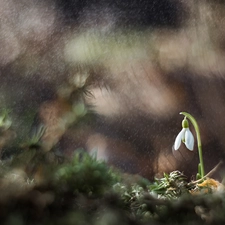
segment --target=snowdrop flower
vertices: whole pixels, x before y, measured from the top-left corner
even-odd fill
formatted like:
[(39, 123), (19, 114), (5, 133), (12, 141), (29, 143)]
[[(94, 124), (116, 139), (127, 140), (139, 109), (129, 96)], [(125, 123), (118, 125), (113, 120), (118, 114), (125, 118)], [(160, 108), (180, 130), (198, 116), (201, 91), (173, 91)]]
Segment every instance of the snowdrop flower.
[(189, 125), (188, 121), (185, 116), (185, 118), (182, 122), (182, 127), (183, 127), (181, 131), (180, 131), (175, 140), (174, 146), (174, 150), (178, 150), (181, 144), (181, 140), (183, 142), (188, 149), (192, 151), (194, 148), (194, 139), (193, 135), (189, 129)]

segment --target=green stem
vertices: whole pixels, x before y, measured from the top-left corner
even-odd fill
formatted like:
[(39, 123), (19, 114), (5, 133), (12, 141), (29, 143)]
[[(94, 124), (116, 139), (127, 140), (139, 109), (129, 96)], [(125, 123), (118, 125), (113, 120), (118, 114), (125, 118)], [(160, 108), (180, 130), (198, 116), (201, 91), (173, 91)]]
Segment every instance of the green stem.
[(199, 127), (197, 123), (197, 122), (193, 116), (188, 113), (184, 112), (180, 112), (180, 114), (181, 114), (188, 118), (191, 122), (195, 129), (195, 130), (197, 137), (197, 141), (199, 156), (200, 165), (201, 169), (201, 178), (203, 178), (205, 174), (204, 169), (203, 157), (202, 152), (202, 147), (200, 133)]

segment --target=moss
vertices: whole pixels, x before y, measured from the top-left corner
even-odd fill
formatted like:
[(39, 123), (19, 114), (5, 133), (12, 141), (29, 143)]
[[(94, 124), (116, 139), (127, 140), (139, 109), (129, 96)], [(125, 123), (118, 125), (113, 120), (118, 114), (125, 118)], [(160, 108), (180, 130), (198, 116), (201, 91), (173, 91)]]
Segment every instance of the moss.
[(111, 169), (107, 166), (106, 162), (102, 161), (97, 161), (95, 156), (91, 156), (86, 153), (82, 151), (78, 151), (75, 155), (71, 163), (62, 165), (55, 173), (55, 177), (57, 185), (63, 189), (71, 192), (72, 193), (83, 193), (89, 195), (89, 196), (94, 195), (101, 195), (109, 189), (114, 184), (119, 180), (119, 176)]
[(139, 176), (122, 173), (108, 166), (106, 162), (97, 160), (95, 156), (91, 156), (82, 150), (77, 150), (73, 158), (69, 161), (64, 160), (62, 163), (54, 163), (49, 160), (49, 153), (44, 153), (38, 150), (31, 149), (35, 156), (28, 159), (24, 153), (14, 157), (14, 161), (19, 160), (17, 164), (1, 165), (0, 190), (0, 219), (3, 224), (77, 224), (104, 224), (109, 225), (120, 224), (124, 225), (129, 224), (143, 225), (152, 224), (222, 224), (225, 220), (224, 212), (225, 208), (225, 192), (220, 188), (225, 187), (218, 182), (210, 180), (199, 185), (196, 183), (188, 182), (184, 174), (178, 171), (174, 171), (169, 174), (164, 174), (164, 177), (151, 182)]

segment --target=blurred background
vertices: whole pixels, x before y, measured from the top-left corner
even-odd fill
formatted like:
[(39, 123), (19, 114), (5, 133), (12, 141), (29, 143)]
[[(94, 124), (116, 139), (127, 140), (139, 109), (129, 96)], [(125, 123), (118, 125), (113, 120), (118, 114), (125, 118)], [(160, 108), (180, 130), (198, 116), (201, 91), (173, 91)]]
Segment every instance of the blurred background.
[(178, 115), (180, 111), (186, 111), (192, 114), (199, 123), (202, 139), (206, 173), (210, 171), (225, 155), (225, 33), (225, 1), (221, 0), (127, 0), (123, 1), (115, 0), (20, 0), (0, 0), (0, 96), (1, 124), (0, 149), (2, 161), (10, 156), (24, 141), (39, 135), (42, 149), (47, 152), (52, 151), (70, 158), (75, 150), (82, 148), (91, 153), (97, 152), (97, 157), (129, 173), (137, 173), (150, 179), (163, 173), (179, 169), (190, 177), (197, 173), (198, 155), (196, 143), (193, 153), (182, 147), (176, 153), (172, 149), (176, 135), (181, 129), (182, 116)]

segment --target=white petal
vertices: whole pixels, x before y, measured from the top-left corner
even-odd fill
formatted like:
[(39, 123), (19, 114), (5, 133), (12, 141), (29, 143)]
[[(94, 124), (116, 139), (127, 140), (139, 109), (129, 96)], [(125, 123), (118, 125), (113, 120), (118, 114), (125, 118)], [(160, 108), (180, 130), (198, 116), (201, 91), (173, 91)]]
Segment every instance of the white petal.
[(193, 135), (189, 129), (190, 128), (187, 128), (185, 134), (185, 144), (188, 149), (192, 151), (194, 148), (194, 139)]
[(174, 150), (178, 150), (181, 144), (182, 139), (184, 139), (184, 137), (186, 129), (184, 127), (179, 133), (176, 138), (175, 141), (174, 146)]

